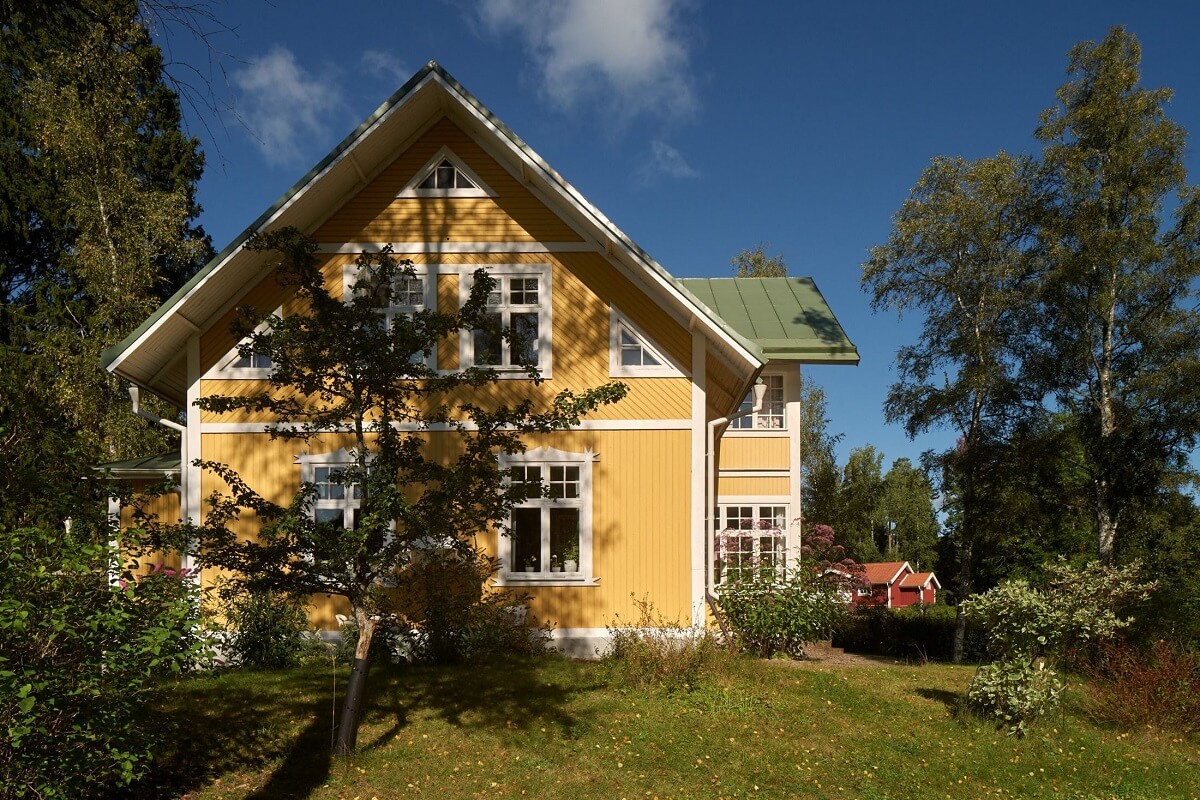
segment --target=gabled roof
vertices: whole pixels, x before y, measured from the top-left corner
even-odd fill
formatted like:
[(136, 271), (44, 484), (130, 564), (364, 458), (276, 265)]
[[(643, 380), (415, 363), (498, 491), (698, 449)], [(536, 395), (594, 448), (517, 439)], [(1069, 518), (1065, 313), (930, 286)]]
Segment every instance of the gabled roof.
[(813, 281), (805, 277), (782, 277), (778, 278), (686, 278), (679, 281), (695, 296), (743, 336), (757, 344), (768, 359), (806, 363), (859, 364), (858, 353)]
[(188, 380), (184, 355), (188, 339), (205, 330), (266, 273), (267, 255), (248, 251), (243, 247), (253, 233), (290, 225), (310, 233), (363, 188), (421, 131), (444, 114), (477, 139), (485, 150), (560, 215), (674, 318), (703, 332), (719, 354), (754, 371), (768, 361), (761, 348), (706, 307), (587, 200), (437, 63), (431, 61), (405, 84), (130, 335), (101, 355), (106, 369), (177, 404), (184, 405)]
[(890, 585), (895, 582), (905, 570), (912, 571), (907, 561), (899, 562), (877, 562), (864, 564), (866, 579), (873, 585)]
[(941, 589), (940, 583), (937, 579), (933, 572), (923, 572), (919, 573), (913, 573), (904, 577), (900, 584), (901, 589), (925, 589), (931, 582), (936, 588)]

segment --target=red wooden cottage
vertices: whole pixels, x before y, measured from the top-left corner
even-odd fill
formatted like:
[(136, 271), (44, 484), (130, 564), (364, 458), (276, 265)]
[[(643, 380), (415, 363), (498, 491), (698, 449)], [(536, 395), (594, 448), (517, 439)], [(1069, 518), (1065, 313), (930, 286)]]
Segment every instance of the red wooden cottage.
[(865, 564), (864, 580), (870, 585), (853, 593), (853, 602), (857, 606), (874, 605), (897, 608), (915, 605), (933, 605), (936, 600), (936, 590), (942, 588), (933, 572), (915, 572), (907, 561), (899, 562), (878, 562)]

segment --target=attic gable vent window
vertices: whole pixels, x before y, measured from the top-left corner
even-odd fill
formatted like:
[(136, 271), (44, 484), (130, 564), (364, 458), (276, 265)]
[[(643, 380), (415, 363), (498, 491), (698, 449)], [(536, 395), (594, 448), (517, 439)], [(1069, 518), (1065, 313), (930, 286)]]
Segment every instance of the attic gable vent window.
[(433, 197), (472, 198), (495, 197), (495, 192), (468, 166), (447, 147), (442, 147), (416, 172), (412, 178), (397, 195), (398, 198), (428, 198)]
[(447, 160), (442, 160), (417, 187), (421, 190), (442, 189), (472, 189), (479, 190), (477, 186), (461, 171)]
[(613, 307), (610, 311), (610, 376), (627, 378), (642, 377), (682, 377), (685, 373), (678, 364), (655, 345), (651, 338)]

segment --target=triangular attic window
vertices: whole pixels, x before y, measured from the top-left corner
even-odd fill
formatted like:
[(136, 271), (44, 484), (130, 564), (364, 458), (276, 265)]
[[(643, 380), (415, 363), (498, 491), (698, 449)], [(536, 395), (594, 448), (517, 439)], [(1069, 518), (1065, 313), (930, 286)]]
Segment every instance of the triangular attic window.
[(480, 189), (470, 178), (447, 159), (443, 159), (416, 188), (421, 190)]
[(613, 307), (610, 313), (610, 375), (617, 377), (673, 377), (682, 376), (683, 372), (679, 365), (652, 342), (650, 338)]
[(448, 147), (443, 146), (416, 172), (414, 176), (396, 196), (403, 198), (424, 197), (494, 197), (495, 193), (484, 183), (476, 173), (467, 166)]

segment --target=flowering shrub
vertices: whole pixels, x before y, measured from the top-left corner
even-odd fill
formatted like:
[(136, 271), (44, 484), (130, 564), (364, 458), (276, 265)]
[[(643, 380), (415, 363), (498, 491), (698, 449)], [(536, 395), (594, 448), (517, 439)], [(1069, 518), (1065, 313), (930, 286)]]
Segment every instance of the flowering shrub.
[(787, 579), (779, 581), (742, 581), (722, 586), (720, 594), (720, 606), (741, 649), (764, 658), (782, 654), (798, 658), (803, 657), (805, 643), (828, 638), (845, 614), (847, 606), (839, 585), (812, 571), (801, 569)]
[[(160, 568), (139, 578), (126, 571), (117, 585), (109, 585), (109, 570), (117, 554), (106, 544), (75, 540), (57, 529), (0, 530), (0, 732), (0, 796), (77, 797), (103, 793), (104, 787), (124, 786), (143, 774), (166, 721), (146, 718), (145, 702), (156, 678), (189, 669), (201, 654), (195, 583), (178, 572)], [(109, 533), (102, 529), (94, 539), (106, 541)]]

